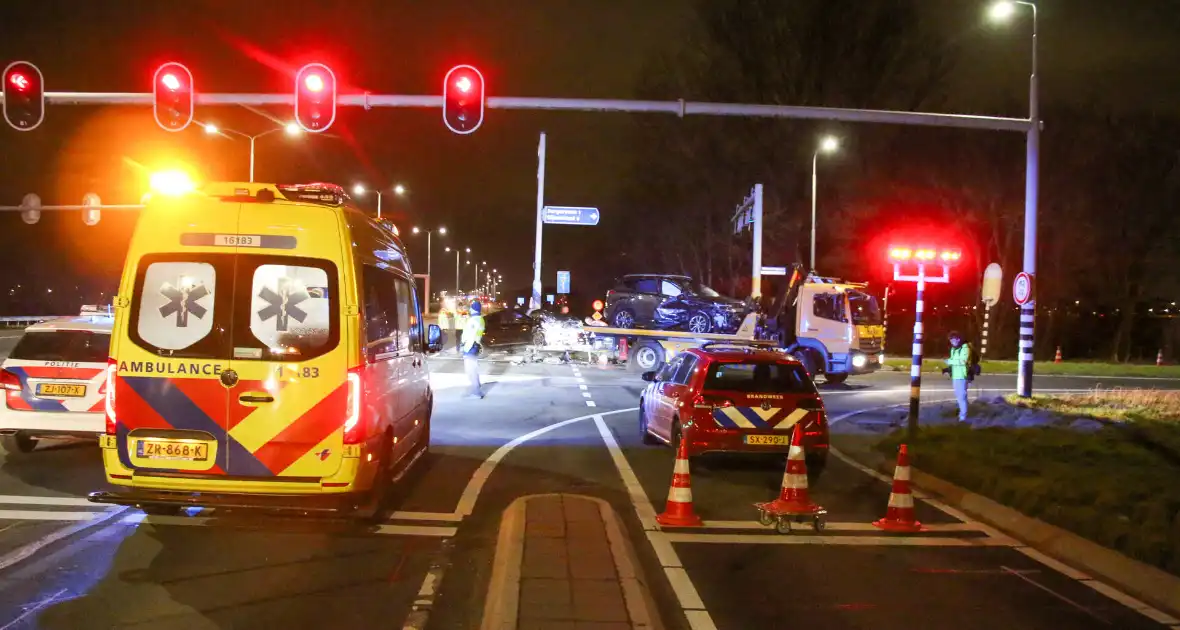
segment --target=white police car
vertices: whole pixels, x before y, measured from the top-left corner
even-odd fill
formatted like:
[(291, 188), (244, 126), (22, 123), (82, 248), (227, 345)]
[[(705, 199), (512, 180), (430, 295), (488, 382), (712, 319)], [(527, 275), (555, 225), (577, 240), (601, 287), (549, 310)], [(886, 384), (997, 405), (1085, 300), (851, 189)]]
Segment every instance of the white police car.
[(5, 399), (0, 411), (0, 446), (10, 453), (27, 453), (32, 451), (39, 439), (51, 437), (94, 437), (105, 432), (104, 402), (105, 376), (113, 318), (108, 314), (85, 308), (81, 316), (51, 320), (28, 327), (0, 366), (0, 387)]

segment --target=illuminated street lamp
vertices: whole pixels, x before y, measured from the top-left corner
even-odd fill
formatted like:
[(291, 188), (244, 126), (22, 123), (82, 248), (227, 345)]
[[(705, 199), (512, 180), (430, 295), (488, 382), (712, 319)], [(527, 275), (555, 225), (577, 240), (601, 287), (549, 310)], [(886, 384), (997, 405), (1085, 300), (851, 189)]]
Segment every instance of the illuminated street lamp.
[[(991, 5), (989, 12), (991, 20), (998, 23), (1004, 23), (1014, 18), (1017, 8), (1024, 7), (1031, 11), (1031, 69), (1029, 83), (1029, 127), (1027, 132), (1026, 183), (1023, 260), (1023, 272), (1035, 282), (1038, 196), (1040, 128), (1039, 109), (1038, 63), (1038, 10), (1034, 2), (1002, 0)], [(1032, 393), (1032, 382), (1034, 361), (1035, 299), (1031, 299), (1021, 306), (1018, 357), (1017, 394), (1022, 397), (1030, 397)]]
[[(427, 238), (428, 242), (427, 247), (427, 269), (425, 283), (425, 291), (427, 296), (430, 296), (431, 276), (431, 239), (433, 230), (425, 230), (427, 234)], [(443, 225), (436, 229), (442, 235), (446, 235), (447, 231)], [(422, 231), (418, 226), (412, 228), (412, 234), (418, 234)], [(426, 307), (426, 314), (429, 314), (429, 298)], [(400, 185), (394, 188), (396, 195), (398, 189)]]
[(817, 181), (818, 157), (822, 154), (831, 154), (839, 149), (839, 141), (836, 137), (828, 135), (822, 138), (818, 147), (813, 156), (812, 185), (810, 260), (810, 269), (813, 273), (816, 269), (816, 258), (817, 204)]
[(302, 130), (296, 123), (288, 123), (281, 127), (277, 127), (254, 135), (250, 135), (236, 130), (220, 127), (214, 123), (207, 123), (203, 125), (204, 130), (207, 135), (218, 135), (225, 136), (229, 134), (235, 135), (249, 140), (250, 146), (249, 181), (254, 183), (255, 163), (255, 140), (280, 131), (284, 132), (289, 136), (293, 137), (301, 135)]
[(395, 194), (399, 196), (403, 196), (407, 193), (406, 187), (400, 184), (396, 184), (393, 190)]
[[(961, 258), (961, 252), (956, 249), (896, 245), (889, 248), (888, 257), (893, 266), (895, 282), (913, 282), (917, 284), (911, 372), (911, 387), (908, 424), (908, 432), (911, 439), (915, 437), (918, 427), (918, 422), (924, 333), (923, 322), (925, 286), (927, 282), (940, 283), (950, 283), (950, 268), (958, 264)], [(941, 267), (942, 274), (938, 276), (927, 275), (928, 267)]]
[[(380, 188), (373, 191), (377, 196), (376, 216), (379, 220), (381, 217), (381, 205), (382, 197)], [(353, 188), (353, 193), (358, 196), (366, 195), (368, 191), (363, 185), (358, 183)]]

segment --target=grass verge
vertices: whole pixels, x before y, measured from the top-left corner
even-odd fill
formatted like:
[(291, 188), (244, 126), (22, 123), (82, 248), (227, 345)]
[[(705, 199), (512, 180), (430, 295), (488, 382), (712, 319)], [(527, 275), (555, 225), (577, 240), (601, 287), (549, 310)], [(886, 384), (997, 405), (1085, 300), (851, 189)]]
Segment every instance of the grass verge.
[[(1064, 363), (1037, 362), (1034, 367), (1034, 374), (1074, 376), (1136, 377), (1171, 378), (1180, 379), (1180, 365), (1126, 364), (1084, 361), (1073, 361)], [(1014, 361), (998, 361), (988, 360), (981, 363), (984, 375), (993, 374), (1016, 374), (1018, 363)], [(886, 366), (897, 370), (909, 372), (911, 364), (911, 358), (886, 358)], [(941, 359), (928, 357), (923, 364), (923, 372), (940, 372), (945, 363)]]
[[(1033, 428), (975, 428), (957, 423), (923, 428), (916, 440), (909, 442), (913, 464), (920, 469), (1173, 574), (1180, 576), (1180, 414), (1180, 393), (1117, 391), (1062, 397), (1039, 397), (1022, 405), (1055, 415), (1053, 423)], [(893, 455), (904, 436), (894, 432), (875, 446), (883, 454)], [(1077, 418), (1095, 418), (1108, 421), (1096, 430), (1083, 431), (1069, 427)], [(1022, 410), (1006, 404), (990, 404), (994, 413), (1021, 414)]]

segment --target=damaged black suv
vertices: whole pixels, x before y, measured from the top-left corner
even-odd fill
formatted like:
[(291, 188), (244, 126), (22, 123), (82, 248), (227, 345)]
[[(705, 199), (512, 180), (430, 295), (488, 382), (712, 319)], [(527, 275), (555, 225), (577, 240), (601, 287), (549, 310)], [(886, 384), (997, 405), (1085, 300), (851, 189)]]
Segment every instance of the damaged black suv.
[(750, 309), (741, 301), (721, 295), (712, 289), (694, 281), (690, 276), (661, 274), (633, 274), (624, 276), (617, 281), (615, 287), (607, 293), (605, 316), (610, 325), (621, 328), (651, 328), (671, 330), (685, 330), (696, 333), (727, 333), (735, 331)]

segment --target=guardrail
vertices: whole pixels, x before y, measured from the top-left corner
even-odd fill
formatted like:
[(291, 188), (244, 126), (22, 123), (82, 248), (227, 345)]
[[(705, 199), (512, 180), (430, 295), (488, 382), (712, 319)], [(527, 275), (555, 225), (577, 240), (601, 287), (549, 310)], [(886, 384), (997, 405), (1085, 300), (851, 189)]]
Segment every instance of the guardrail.
[(21, 328), (49, 320), (67, 317), (75, 317), (72, 315), (54, 315), (52, 316), (12, 316), (0, 317), (0, 328)]

